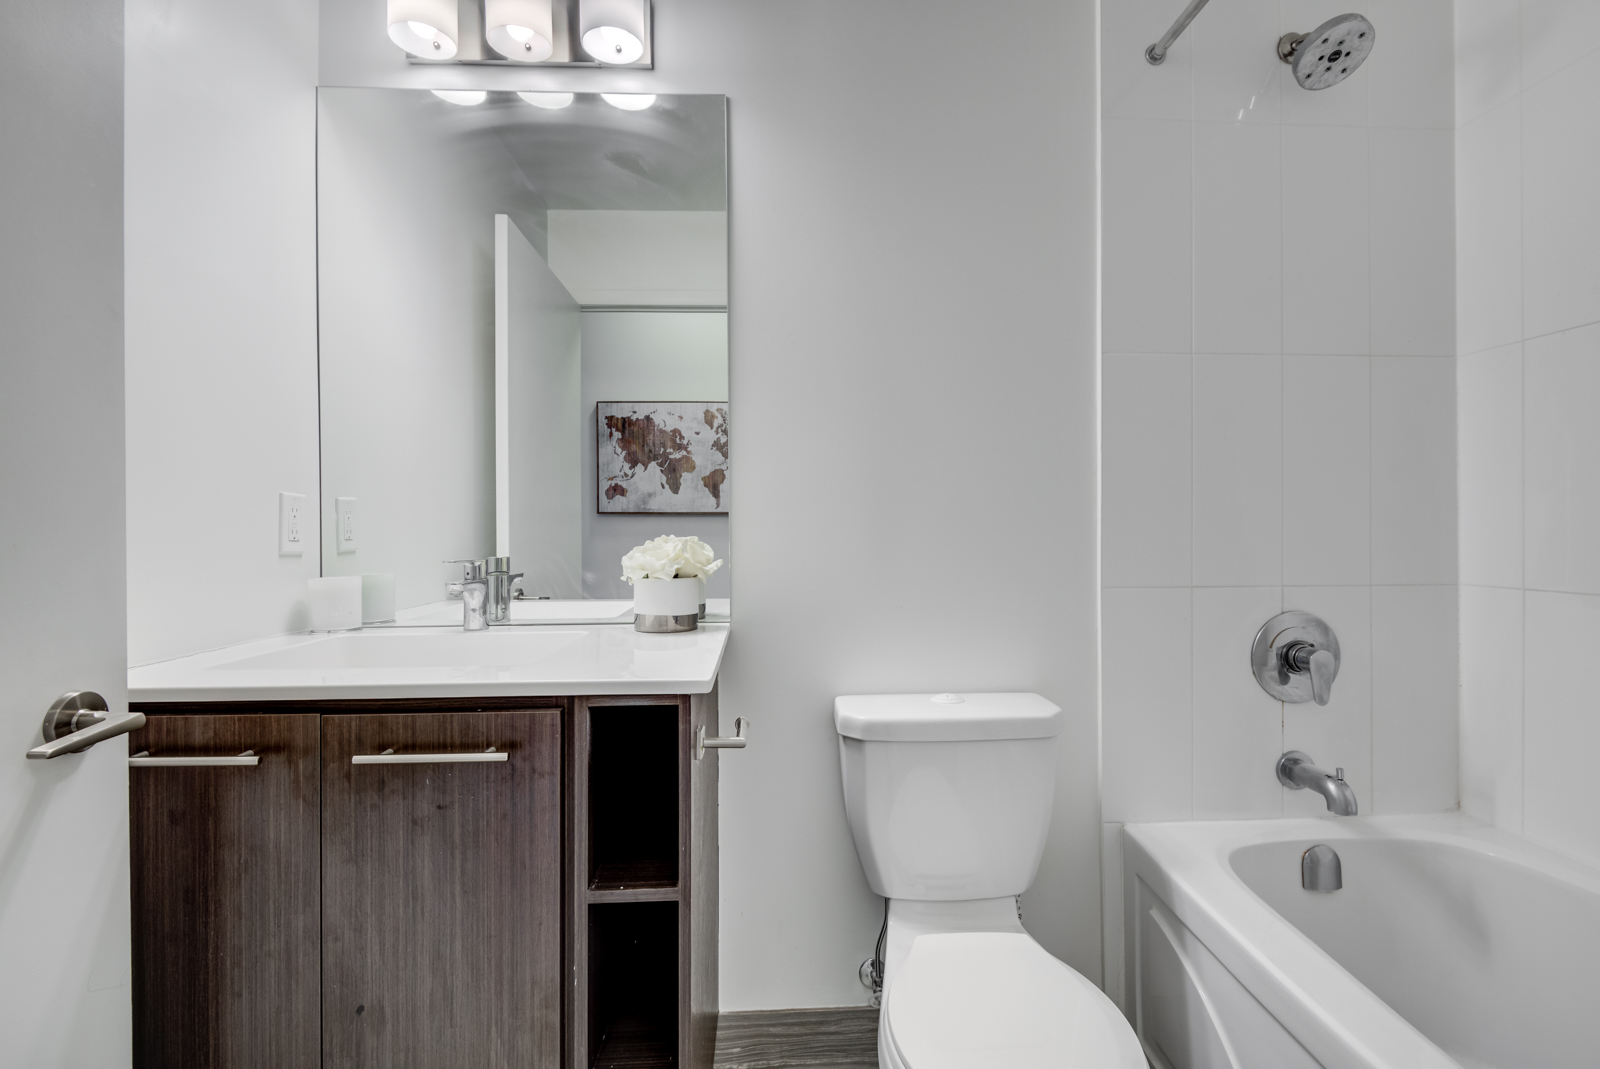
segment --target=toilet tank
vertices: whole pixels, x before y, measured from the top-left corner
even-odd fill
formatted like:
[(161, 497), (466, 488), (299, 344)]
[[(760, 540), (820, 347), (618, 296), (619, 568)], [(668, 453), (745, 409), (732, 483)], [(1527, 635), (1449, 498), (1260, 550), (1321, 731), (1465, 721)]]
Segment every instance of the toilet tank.
[(836, 697), (834, 715), (838, 733), (846, 812), (857, 852), (872, 890), (891, 899), (939, 901), (1003, 897), (1022, 893), (1034, 879), (1050, 824), (1057, 764), (1055, 747), (1063, 722), (1062, 709), (1035, 693), (856, 695)]

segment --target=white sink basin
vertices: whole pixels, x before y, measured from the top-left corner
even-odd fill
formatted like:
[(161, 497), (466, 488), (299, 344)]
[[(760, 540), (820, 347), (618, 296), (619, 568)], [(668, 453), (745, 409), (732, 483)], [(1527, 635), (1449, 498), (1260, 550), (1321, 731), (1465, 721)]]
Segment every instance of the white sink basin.
[(235, 671), (290, 670), (473, 668), (515, 668), (531, 665), (585, 638), (586, 631), (520, 628), (477, 633), (455, 630), (441, 633), (389, 629), (316, 636), (304, 643), (219, 663), (214, 668)]
[(631, 626), (605, 623), (563, 626), (498, 627), (470, 634), (458, 627), (382, 627), (336, 634), (298, 634), (274, 637), (129, 670), (129, 699), (138, 702), (260, 702), (300, 700), (604, 694), (703, 694), (713, 686), (728, 636), (727, 623), (708, 623), (682, 634), (641, 634)]
[[(592, 623), (633, 623), (632, 600), (514, 600), (510, 607), (510, 618), (513, 623), (581, 624)], [(462, 603), (458, 600), (447, 600), (404, 609), (397, 613), (396, 626), (439, 626), (460, 625), (462, 621)]]

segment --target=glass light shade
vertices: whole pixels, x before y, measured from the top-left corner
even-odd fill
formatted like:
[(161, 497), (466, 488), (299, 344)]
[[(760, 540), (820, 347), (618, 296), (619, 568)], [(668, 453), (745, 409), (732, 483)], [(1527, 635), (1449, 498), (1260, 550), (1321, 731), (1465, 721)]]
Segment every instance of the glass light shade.
[(644, 110), (652, 106), (656, 99), (655, 94), (601, 94), (603, 100), (613, 106), (626, 111), (639, 111)]
[(456, 57), (459, 37), (456, 0), (387, 0), (388, 32), (392, 41), (408, 53), (427, 59), (447, 60)]
[(435, 90), (430, 91), (438, 98), (452, 104), (464, 106), (472, 106), (481, 104), (487, 99), (487, 92), (482, 90)]
[(570, 105), (574, 99), (574, 93), (554, 92), (518, 92), (517, 95), (526, 102), (537, 107), (552, 110), (562, 109)]
[(642, 59), (646, 34), (646, 0), (580, 0), (579, 22), (580, 38), (584, 49), (594, 60), (609, 64), (630, 64)]
[(551, 0), (484, 0), (486, 39), (495, 52), (507, 59), (520, 62), (538, 62), (548, 59), (553, 53), (553, 38)]

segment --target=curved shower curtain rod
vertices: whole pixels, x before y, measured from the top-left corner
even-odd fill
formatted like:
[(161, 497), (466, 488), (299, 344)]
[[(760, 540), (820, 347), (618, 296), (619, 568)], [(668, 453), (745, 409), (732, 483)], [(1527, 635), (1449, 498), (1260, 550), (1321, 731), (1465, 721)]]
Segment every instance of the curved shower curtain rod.
[(1175, 40), (1179, 37), (1208, 2), (1210, 0), (1192, 0), (1171, 27), (1160, 39), (1145, 50), (1145, 57), (1150, 64), (1159, 65), (1164, 61), (1168, 50)]

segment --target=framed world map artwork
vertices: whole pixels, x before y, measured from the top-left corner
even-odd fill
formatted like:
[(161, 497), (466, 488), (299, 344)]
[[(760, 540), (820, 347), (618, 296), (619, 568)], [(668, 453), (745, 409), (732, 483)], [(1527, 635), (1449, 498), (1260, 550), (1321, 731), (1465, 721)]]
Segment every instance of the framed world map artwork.
[(597, 512), (602, 513), (725, 513), (729, 512), (728, 482), (728, 402), (600, 402), (597, 406)]

